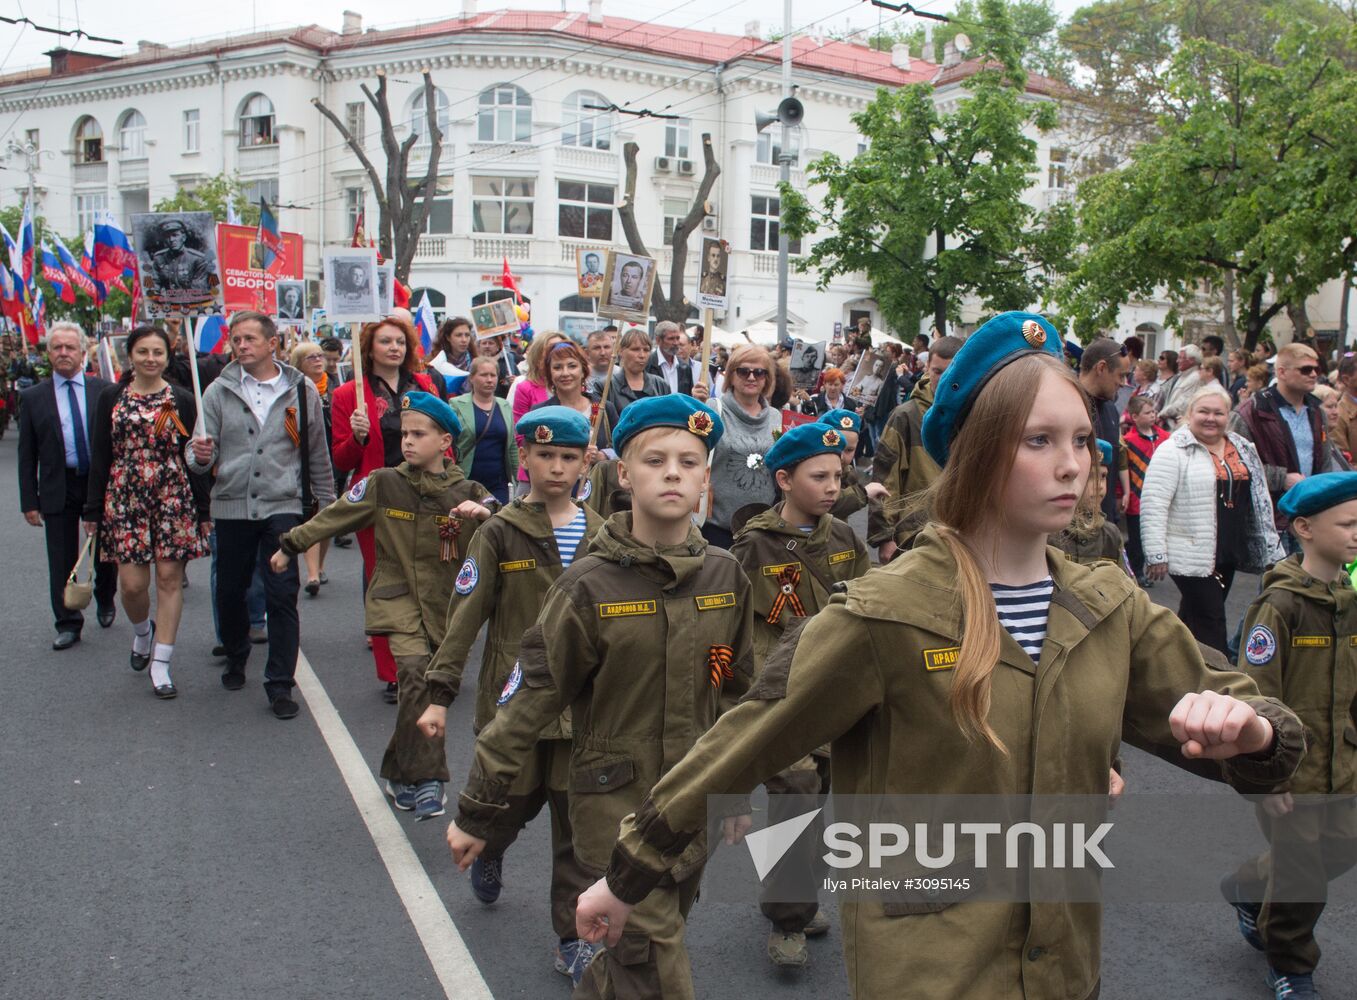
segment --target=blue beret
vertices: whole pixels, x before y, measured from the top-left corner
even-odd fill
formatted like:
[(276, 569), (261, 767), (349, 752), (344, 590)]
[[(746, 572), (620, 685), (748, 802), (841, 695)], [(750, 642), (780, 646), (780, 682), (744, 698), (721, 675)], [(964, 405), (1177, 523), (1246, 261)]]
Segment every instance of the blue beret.
[(707, 406), (690, 396), (678, 393), (671, 393), (662, 396), (648, 397), (634, 401), (625, 407), (612, 434), (613, 446), (620, 455), (629, 439), (642, 431), (657, 427), (668, 427), (686, 430), (703, 440), (710, 452), (715, 448), (724, 431), (723, 423), (719, 415)]
[(818, 423), (826, 424), (844, 431), (860, 432), (861, 426), (861, 417), (855, 412), (845, 409), (832, 409), (827, 411), (818, 418)]
[(1024, 356), (1045, 353), (1063, 362), (1062, 345), (1059, 334), (1047, 319), (1036, 314), (1023, 312), (1007, 312), (994, 317), (969, 336), (955, 356), (935, 389), (934, 399), (923, 421), (922, 438), (926, 451), (941, 466), (946, 464), (952, 442), (980, 391), (993, 375), (1006, 365)]
[(763, 456), (763, 464), (771, 473), (781, 469), (788, 469), (809, 458), (824, 454), (841, 455), (846, 445), (846, 439), (837, 428), (818, 422), (813, 422), (795, 426), (784, 432)]
[(529, 411), (517, 423), (517, 433), (523, 436), (525, 443), (550, 444), (567, 447), (588, 448), (591, 429), (590, 421), (574, 409), (559, 405), (537, 407)]
[(1101, 461), (1103, 465), (1111, 466), (1113, 464), (1114, 448), (1111, 443), (1100, 438), (1096, 440), (1097, 446), (1101, 453)]
[(1357, 472), (1336, 472), (1318, 474), (1302, 479), (1283, 494), (1277, 505), (1278, 510), (1289, 518), (1308, 517), (1350, 500), (1357, 499)]
[(402, 397), (401, 404), (402, 411), (416, 411), (429, 417), (455, 439), (462, 433), (461, 423), (453, 410), (448, 404), (432, 394), (417, 390), (408, 392)]

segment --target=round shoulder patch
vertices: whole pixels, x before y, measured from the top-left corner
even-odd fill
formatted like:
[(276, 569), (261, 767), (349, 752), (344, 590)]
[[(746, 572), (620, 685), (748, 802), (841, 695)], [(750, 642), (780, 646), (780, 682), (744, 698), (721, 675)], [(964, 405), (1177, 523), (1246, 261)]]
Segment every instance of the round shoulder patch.
[(460, 568), (455, 580), (454, 589), (459, 595), (466, 596), (473, 592), (479, 580), (479, 573), (477, 564), (474, 557), (468, 556)]
[(501, 706), (507, 703), (521, 687), (523, 679), (521, 667), (516, 661), (497, 701), (497, 705)]
[(592, 481), (588, 479), (585, 479), (584, 483), (578, 494), (578, 499), (581, 501), (587, 501), (592, 494)]
[(346, 494), (346, 499), (350, 502), (356, 503), (361, 501), (365, 494), (367, 483), (367, 477), (364, 478), (353, 485)]
[(1245, 648), (1247, 662), (1253, 665), (1262, 665), (1271, 661), (1277, 651), (1277, 642), (1271, 630), (1262, 625), (1256, 625), (1251, 631), (1248, 636)]

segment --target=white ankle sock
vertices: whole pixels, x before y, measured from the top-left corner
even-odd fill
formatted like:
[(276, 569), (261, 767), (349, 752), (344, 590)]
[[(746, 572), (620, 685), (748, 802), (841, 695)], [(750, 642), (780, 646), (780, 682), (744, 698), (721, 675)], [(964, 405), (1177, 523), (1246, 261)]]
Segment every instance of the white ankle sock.
[(140, 656), (148, 655), (151, 650), (152, 624), (149, 618), (141, 622), (133, 622), (134, 636), (132, 649), (134, 653)]
[(170, 683), (170, 677), (169, 668), (175, 645), (156, 642), (154, 646), (154, 654), (150, 665), (151, 679), (153, 685), (158, 687)]

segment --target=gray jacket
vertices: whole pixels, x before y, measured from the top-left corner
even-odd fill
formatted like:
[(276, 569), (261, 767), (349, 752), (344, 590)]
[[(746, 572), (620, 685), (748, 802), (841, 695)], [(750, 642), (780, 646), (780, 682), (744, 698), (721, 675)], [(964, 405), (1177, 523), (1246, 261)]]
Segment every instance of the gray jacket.
[[(191, 441), (184, 450), (190, 472), (204, 473), (216, 470), (211, 493), (211, 515), (230, 520), (262, 520), (276, 514), (302, 514), (300, 451), (288, 432), (288, 409), (297, 410), (297, 385), (305, 383), (311, 490), (313, 498), (322, 508), (335, 500), (334, 479), (326, 438), (323, 408), (314, 384), (295, 368), (279, 363), (288, 392), (272, 406), (261, 428), (242, 391), (242, 366), (232, 361), (203, 393), (203, 427), (213, 442), (213, 460), (202, 466), (195, 461)], [(300, 430), (300, 413), (294, 413), (298, 434)]]

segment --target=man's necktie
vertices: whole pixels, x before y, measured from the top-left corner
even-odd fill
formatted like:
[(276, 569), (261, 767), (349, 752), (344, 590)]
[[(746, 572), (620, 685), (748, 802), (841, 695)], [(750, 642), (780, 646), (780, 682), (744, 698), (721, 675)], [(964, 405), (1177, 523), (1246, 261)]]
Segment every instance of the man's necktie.
[(89, 454), (86, 439), (86, 429), (78, 399), (74, 382), (67, 381), (68, 398), (74, 442), (77, 459), (77, 473), (82, 476), (87, 475), (89, 470)]

